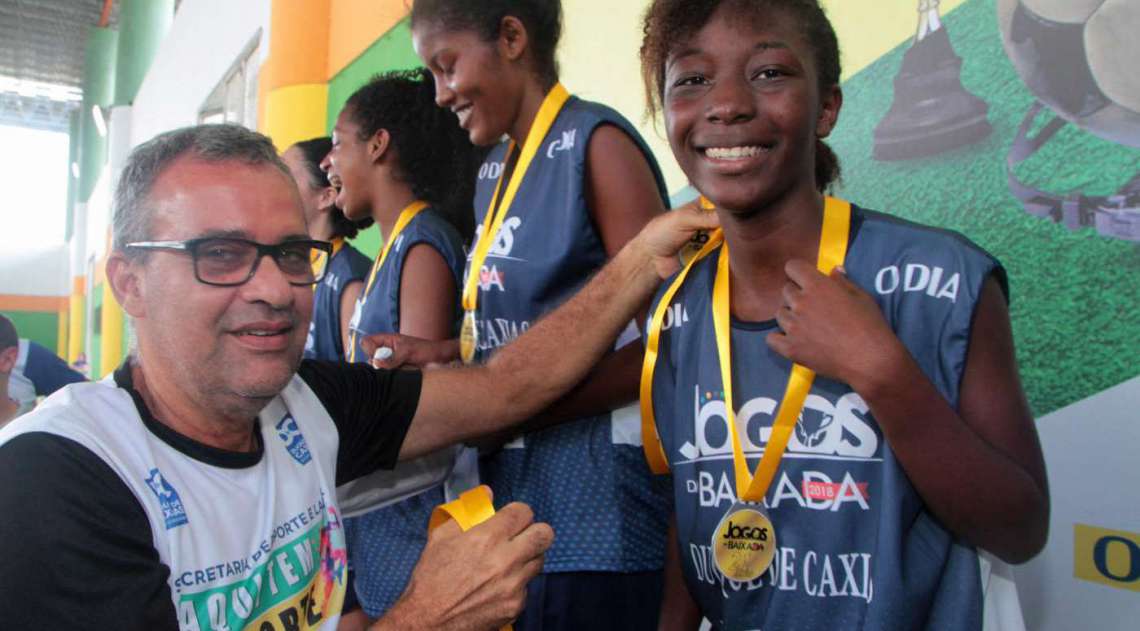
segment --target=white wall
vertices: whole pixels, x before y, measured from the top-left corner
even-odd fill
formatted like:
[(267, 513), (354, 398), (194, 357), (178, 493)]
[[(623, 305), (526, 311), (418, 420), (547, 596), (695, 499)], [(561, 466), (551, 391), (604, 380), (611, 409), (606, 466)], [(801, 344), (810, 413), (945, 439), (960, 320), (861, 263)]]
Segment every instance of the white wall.
[(184, 0), (146, 76), (134, 103), (131, 130), (131, 147), (135, 146), (164, 131), (196, 123), (199, 108), (260, 30), (259, 63), (267, 56), (270, 21), (270, 0)]
[(65, 296), (70, 294), (69, 269), (69, 251), (66, 243), (55, 243), (38, 247), (33, 246), (14, 252), (0, 249), (0, 293), (12, 295), (29, 296)]
[(1136, 548), (1140, 539), (1140, 493), (1137, 489), (1137, 459), (1140, 436), (1137, 407), (1140, 402), (1140, 376), (1038, 419), (1038, 429), (1047, 465), (1052, 505), (1049, 540), (1044, 552), (1027, 564), (1014, 569), (1028, 628), (1037, 631), (1066, 631), (1074, 629), (1117, 631), (1140, 628), (1140, 579), (1121, 581), (1090, 573), (1097, 582), (1081, 578), (1079, 568), (1091, 566), (1091, 547), (1078, 545), (1078, 528), (1118, 531), (1123, 539), (1134, 541), (1131, 548), (1118, 540), (1111, 549), (1108, 561), (1110, 572), (1120, 576), (1140, 571), (1140, 556)]

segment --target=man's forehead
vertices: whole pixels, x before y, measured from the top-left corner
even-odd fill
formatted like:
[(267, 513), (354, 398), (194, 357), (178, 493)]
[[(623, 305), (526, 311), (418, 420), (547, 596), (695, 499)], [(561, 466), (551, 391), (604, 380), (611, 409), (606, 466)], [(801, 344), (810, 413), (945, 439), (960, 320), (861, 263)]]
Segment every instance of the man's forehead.
[(190, 156), (176, 159), (156, 179), (147, 198), (154, 210), (152, 230), (164, 238), (190, 238), (208, 232), (244, 232), (260, 239), (271, 238), (275, 235), (305, 233), (305, 225), (300, 198), (292, 178), (272, 164), (250, 164), (239, 161), (207, 161)]

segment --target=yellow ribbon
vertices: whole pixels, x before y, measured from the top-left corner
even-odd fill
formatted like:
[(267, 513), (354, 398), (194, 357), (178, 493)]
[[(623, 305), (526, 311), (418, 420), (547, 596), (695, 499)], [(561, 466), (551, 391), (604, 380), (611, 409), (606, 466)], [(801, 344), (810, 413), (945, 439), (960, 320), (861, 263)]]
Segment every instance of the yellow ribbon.
[(320, 273), (320, 268), (321, 260), (324, 259), (324, 264), (326, 267), (344, 245), (344, 237), (331, 239), (332, 250), (327, 256), (319, 250), (314, 249), (310, 254), (310, 264), (315, 274)]
[[(799, 364), (794, 365), (768, 441), (754, 475), (750, 473), (736, 429), (731, 370), (729, 259), (728, 246), (721, 231), (717, 230), (706, 245), (688, 264), (662, 297), (650, 324), (641, 382), (642, 437), (646, 457), (652, 472), (660, 474), (668, 472), (669, 466), (656, 428), (652, 398), (652, 386), (659, 345), (660, 333), (665, 313), (670, 307), (673, 296), (683, 283), (693, 265), (723, 244), (713, 290), (713, 318), (729, 431), (731, 437), (737, 491), (741, 500), (752, 502), (761, 502), (774, 477), (815, 376), (813, 371)], [(850, 230), (851, 207), (849, 203), (832, 197), (826, 197), (817, 264), (820, 273), (828, 274), (845, 260)]]
[(436, 507), (431, 515), (429, 523), (429, 534), (449, 521), (454, 520), (463, 532), (491, 518), (495, 513), (490, 490), (487, 485), (480, 485), (461, 494), (456, 500)]
[[(387, 235), (384, 246), (381, 251), (372, 268), (364, 292), (361, 296), (361, 308), (368, 297), (378, 276), (378, 273), (384, 264), (391, 248), (407, 225), (421, 212), (428, 207), (428, 203), (417, 200), (402, 210), (392, 231), (392, 235)], [(350, 356), (350, 362), (356, 362), (356, 351), (359, 332), (353, 329), (352, 334)]]
[[(495, 241), (506, 216), (531, 164), (549, 131), (570, 95), (561, 84), (557, 83), (546, 96), (529, 130), (517, 163), (500, 202), (499, 196), (502, 189), (503, 177), (499, 178), (483, 223), (483, 230), (474, 250), (462, 297), (463, 310), (474, 313), (478, 302), (478, 283), (482, 268), (491, 247)], [(504, 171), (516, 146), (513, 140), (508, 146), (504, 159)]]
[[(462, 531), (466, 532), (471, 528), (491, 518), (495, 513), (489, 487), (482, 485), (462, 493), (459, 498), (453, 501), (439, 506), (434, 509), (429, 521), (429, 535), (442, 525), (450, 521), (455, 521)], [(506, 625), (499, 631), (512, 631), (512, 625)]]

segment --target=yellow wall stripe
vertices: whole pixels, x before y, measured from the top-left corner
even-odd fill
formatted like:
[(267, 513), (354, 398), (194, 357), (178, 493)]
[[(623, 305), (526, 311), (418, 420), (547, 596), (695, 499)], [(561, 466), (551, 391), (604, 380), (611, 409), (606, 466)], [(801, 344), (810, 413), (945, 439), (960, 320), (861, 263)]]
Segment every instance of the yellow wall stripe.
[(325, 79), (331, 79), (363, 53), (378, 39), (390, 30), (406, 16), (411, 5), (411, 0), (331, 0), (329, 19), (328, 59)]
[(64, 303), (59, 309), (57, 314), (58, 316), (57, 343), (56, 354), (62, 358), (67, 356), (68, 344), (69, 325), (68, 321), (69, 317), (69, 305), (66, 298)]
[(82, 276), (75, 276), (73, 280), (72, 294), (69, 303), (69, 316), (68, 320), (69, 332), (67, 339), (68, 344), (66, 358), (69, 363), (75, 363), (84, 347), (84, 341), (86, 278)]
[(325, 135), (325, 123), (327, 114), (328, 90), (326, 83), (290, 86), (269, 91), (266, 96), (263, 132), (271, 138), (279, 150), (284, 150), (296, 142)]
[(125, 327), (125, 315), (113, 293), (110, 282), (103, 282), (102, 288), (101, 327), (100, 350), (100, 369), (96, 376), (101, 377), (113, 372), (122, 361), (122, 346)]

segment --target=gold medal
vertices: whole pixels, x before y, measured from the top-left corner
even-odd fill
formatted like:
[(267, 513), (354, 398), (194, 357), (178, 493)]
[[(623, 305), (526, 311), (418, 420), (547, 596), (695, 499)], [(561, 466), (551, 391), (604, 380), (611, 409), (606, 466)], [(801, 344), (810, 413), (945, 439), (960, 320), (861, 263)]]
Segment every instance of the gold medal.
[[(710, 234), (706, 231), (701, 230), (696, 232), (690, 240), (683, 246), (678, 255), (683, 267), (688, 266), (691, 261), (700, 254), (705, 247), (709, 243), (711, 238)], [(715, 206), (705, 197), (701, 196), (698, 203), (701, 210), (708, 212), (715, 212)]]
[(715, 564), (723, 576), (737, 582), (750, 582), (760, 577), (772, 565), (776, 547), (776, 535), (772, 522), (760, 507), (737, 503), (727, 513), (716, 528), (711, 542)]
[(466, 310), (464, 316), (460, 334), (460, 353), (462, 361), (466, 364), (471, 364), (474, 360), (478, 339), (474, 311)]

